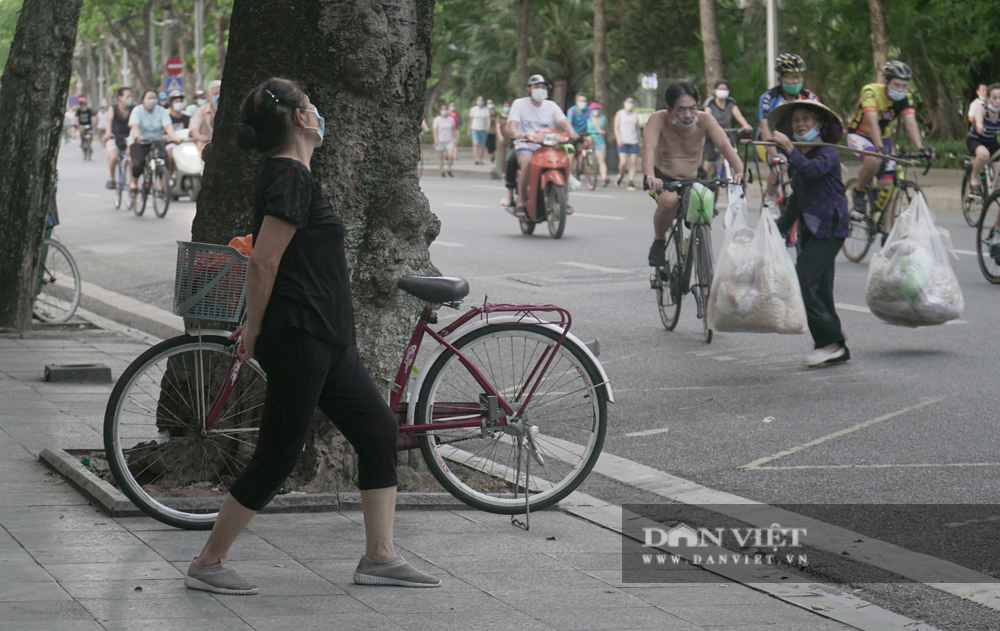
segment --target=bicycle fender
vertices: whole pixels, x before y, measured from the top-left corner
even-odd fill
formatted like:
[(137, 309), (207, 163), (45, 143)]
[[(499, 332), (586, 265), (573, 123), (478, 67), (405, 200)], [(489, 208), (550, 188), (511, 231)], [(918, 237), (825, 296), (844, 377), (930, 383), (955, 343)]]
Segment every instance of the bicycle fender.
[(232, 330), (212, 329), (207, 329), (189, 328), (185, 330), (185, 334), (191, 337), (206, 336), (219, 336), (227, 338), (232, 334)]
[[(521, 323), (535, 324), (559, 333), (563, 330), (554, 324), (540, 323), (533, 323), (516, 316), (490, 316), (488, 320), (484, 319), (472, 321), (462, 326), (445, 339), (452, 344), (459, 339), (473, 330), (497, 324), (510, 323)], [(412, 382), (409, 390), (410, 396), (407, 406), (406, 424), (414, 425), (415, 414), (418, 397), (430, 368), (442, 353), (448, 351), (446, 347), (440, 345), (423, 364), (415, 382)], [(572, 332), (568, 332), (565, 338), (577, 344), (584, 354), (595, 363), (598, 369), (608, 401), (614, 403), (613, 395), (608, 376), (603, 366), (590, 349), (576, 336)]]

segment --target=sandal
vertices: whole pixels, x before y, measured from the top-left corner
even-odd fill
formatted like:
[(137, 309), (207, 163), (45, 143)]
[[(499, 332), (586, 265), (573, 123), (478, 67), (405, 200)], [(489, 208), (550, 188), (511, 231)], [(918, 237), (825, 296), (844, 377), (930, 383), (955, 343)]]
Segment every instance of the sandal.
[(526, 207), (524, 206), (517, 206), (515, 210), (514, 215), (519, 218), (527, 218)]

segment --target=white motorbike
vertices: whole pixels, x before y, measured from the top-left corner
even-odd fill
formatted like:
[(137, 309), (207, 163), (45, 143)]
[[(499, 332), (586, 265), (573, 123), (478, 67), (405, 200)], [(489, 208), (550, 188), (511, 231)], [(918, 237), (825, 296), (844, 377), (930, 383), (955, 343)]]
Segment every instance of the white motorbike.
[(175, 133), (182, 140), (173, 150), (172, 155), (174, 163), (174, 178), (171, 193), (174, 200), (186, 195), (195, 203), (200, 192), (204, 164), (202, 160), (201, 153), (196, 143), (190, 138), (188, 129), (183, 129)]

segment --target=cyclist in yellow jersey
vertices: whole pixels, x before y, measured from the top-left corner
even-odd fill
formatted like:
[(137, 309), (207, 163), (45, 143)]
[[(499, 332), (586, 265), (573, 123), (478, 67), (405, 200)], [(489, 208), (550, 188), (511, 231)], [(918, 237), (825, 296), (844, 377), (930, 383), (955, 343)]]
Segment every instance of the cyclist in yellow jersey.
[[(916, 120), (912, 97), (908, 90), (909, 81), (913, 75), (910, 67), (902, 61), (888, 61), (883, 68), (885, 83), (874, 83), (866, 85), (862, 88), (856, 109), (847, 129), (848, 145), (855, 149), (891, 154), (893, 149), (891, 137), (895, 121), (901, 117), (908, 136), (921, 153), (930, 155), (931, 151), (923, 146)], [(854, 196), (854, 207), (851, 214), (865, 215), (865, 189), (878, 172), (882, 159), (866, 155), (859, 170)], [(894, 176), (895, 162), (889, 159), (880, 178), (880, 187), (888, 189)], [(886, 230), (891, 229), (890, 218), (887, 217)]]

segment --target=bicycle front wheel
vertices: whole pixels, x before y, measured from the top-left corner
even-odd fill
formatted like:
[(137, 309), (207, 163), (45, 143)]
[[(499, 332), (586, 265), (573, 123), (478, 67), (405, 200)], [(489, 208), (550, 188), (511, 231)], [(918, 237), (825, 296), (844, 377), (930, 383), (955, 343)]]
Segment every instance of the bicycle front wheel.
[(154, 171), (152, 191), (153, 207), (156, 217), (163, 218), (166, 214), (170, 203), (171, 195), (165, 166), (158, 165)]
[(133, 200), (133, 210), (137, 216), (142, 216), (145, 210), (150, 190), (150, 185), (152, 177), (151, 172), (148, 168), (143, 172), (143, 179), (141, 187), (137, 194), (137, 197), (141, 197), (141, 200)]
[[(472, 507), (492, 513), (513, 514), (524, 512), (526, 501), (532, 511), (555, 504), (574, 490), (589, 474), (601, 452), (607, 427), (607, 398), (598, 367), (576, 343), (568, 339), (556, 350), (559, 333), (542, 326), (522, 323), (492, 325), (471, 332), (459, 339), (454, 345), (516, 410), (549, 358), (553, 358), (526, 409), (521, 409), (525, 425), (536, 428), (523, 432), (511, 425), (500, 426), (489, 422), (482, 388), (454, 352), (447, 350), (431, 366), (418, 396), (415, 420), (417, 424), (480, 420), (471, 428), (431, 430), (419, 438), (423, 457), (436, 479), (457, 498)], [(533, 445), (540, 461), (530, 454)]]
[(986, 279), (992, 284), (1000, 284), (1000, 190), (988, 197), (977, 220), (976, 250), (980, 269)]
[(104, 428), (105, 453), (113, 475), (122, 491), (146, 514), (168, 525), (186, 529), (210, 529), (215, 521), (219, 504), (231, 484), (247, 465), (256, 447), (265, 393), (266, 376), (253, 359), (242, 366), (237, 380), (210, 430), (206, 426), (206, 417), (230, 377), (235, 357), (235, 343), (221, 336), (194, 336), (182, 335), (162, 342), (143, 353), (125, 370), (114, 387), (106, 409)]
[(658, 308), (662, 323), (667, 330), (673, 330), (678, 323), (682, 296), (680, 291), (682, 268), (681, 253), (682, 227), (678, 227), (669, 231), (667, 235), (665, 258), (667, 263), (663, 266), (654, 268), (652, 283), (655, 290)]
[(585, 158), (585, 162), (584, 166), (588, 184), (591, 191), (596, 189), (598, 177), (596, 159), (592, 151), (588, 151)]
[(698, 311), (703, 323), (703, 332), (706, 343), (711, 343), (713, 336), (713, 330), (708, 326), (707, 310), (714, 269), (710, 233), (707, 225), (701, 224), (695, 224), (692, 236), (693, 250), (695, 257), (697, 283), (693, 289), (698, 306)]
[(37, 290), (33, 306), (33, 315), (45, 323), (57, 324), (66, 322), (73, 316), (80, 302), (81, 296), (81, 279), (75, 261), (67, 249), (57, 240), (49, 238), (43, 241), (43, 258), (40, 264)]
[[(876, 229), (867, 211), (864, 217), (856, 218), (852, 215), (850, 220), (849, 233), (843, 244), (842, 249), (849, 261), (859, 263), (864, 259), (875, 237)], [(845, 185), (845, 190), (852, 191), (855, 187), (857, 179), (852, 178)]]
[(964, 219), (969, 226), (975, 227), (980, 214), (981, 208), (975, 202), (980, 200), (979, 196), (971, 197), (968, 189), (970, 182), (970, 178), (971, 172), (969, 168), (965, 169), (961, 186), (961, 205)]

